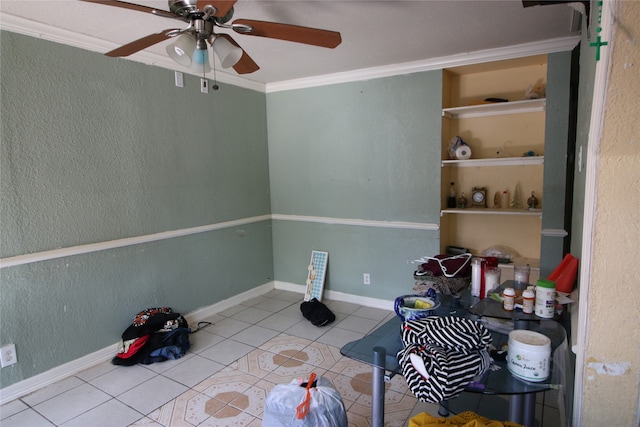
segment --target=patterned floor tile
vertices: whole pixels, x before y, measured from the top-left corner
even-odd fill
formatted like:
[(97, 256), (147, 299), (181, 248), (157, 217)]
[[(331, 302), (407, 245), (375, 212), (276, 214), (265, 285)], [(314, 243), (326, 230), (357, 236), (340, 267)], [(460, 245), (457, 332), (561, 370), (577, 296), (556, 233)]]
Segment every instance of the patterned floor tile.
[(265, 350), (256, 349), (245, 356), (231, 363), (228, 368), (250, 374), (259, 378), (263, 377), (273, 370), (277, 365), (272, 362), (275, 355), (272, 353), (264, 351)]
[(350, 422), (352, 418), (357, 419), (361, 417), (367, 420), (368, 424), (366, 424), (367, 426), (371, 425), (371, 408), (363, 405), (356, 402), (351, 407), (348, 412), (348, 418)]
[(229, 401), (224, 398), (228, 392), (236, 392), (241, 393), (248, 389), (260, 380), (258, 377), (227, 367), (195, 386), (194, 390), (208, 395), (229, 404)]
[(359, 380), (342, 375), (340, 375), (330, 372), (325, 373), (325, 377), (329, 379), (341, 395), (346, 408), (347, 402), (351, 402), (349, 406), (359, 398), (362, 393), (362, 389), (366, 388), (370, 385), (360, 382)]
[(327, 370), (334, 366), (342, 357), (337, 348), (329, 345), (318, 342), (312, 342), (303, 349), (293, 355), (292, 358)]
[[(415, 397), (411, 396), (391, 390), (385, 390), (385, 413), (404, 411), (410, 412), (416, 404), (417, 400)], [(356, 401), (354, 402), (370, 408), (372, 403), (372, 397), (370, 393), (362, 393)]]
[(371, 423), (370, 419), (365, 416), (351, 412), (347, 412), (348, 424), (349, 427), (370, 427)]
[(292, 350), (300, 351), (301, 350), (313, 342), (313, 341), (304, 338), (282, 333), (281, 334), (268, 341), (259, 347), (260, 349), (268, 351), (272, 353), (290, 352)]
[(274, 385), (257, 377), (232, 369), (226, 368), (199, 384), (196, 388), (203, 393), (187, 397), (187, 412), (190, 418), (185, 416), (185, 420), (198, 426), (245, 426), (254, 421), (263, 413), (264, 401), (269, 391)]
[(232, 406), (227, 405), (215, 413), (201, 424), (199, 424), (199, 427), (234, 427), (247, 426), (255, 422), (257, 418)]
[(147, 417), (144, 417), (129, 426), (130, 427), (167, 427)]
[[(180, 423), (197, 426), (216, 412), (225, 406), (225, 404), (206, 395), (191, 390), (168, 404), (163, 406), (155, 417), (151, 415), (149, 417), (167, 426), (174, 426), (183, 425)], [(165, 422), (170, 415), (170, 423)]]
[(289, 384), (293, 379), (301, 378), (305, 379), (309, 377), (313, 371), (318, 376), (323, 375), (326, 371), (326, 370), (295, 359), (288, 359), (263, 378), (266, 380), (278, 384)]
[(261, 418), (264, 412), (264, 405), (266, 398), (271, 390), (276, 384), (263, 380), (261, 380), (243, 393), (243, 395), (231, 401), (230, 405), (249, 413), (256, 417)]

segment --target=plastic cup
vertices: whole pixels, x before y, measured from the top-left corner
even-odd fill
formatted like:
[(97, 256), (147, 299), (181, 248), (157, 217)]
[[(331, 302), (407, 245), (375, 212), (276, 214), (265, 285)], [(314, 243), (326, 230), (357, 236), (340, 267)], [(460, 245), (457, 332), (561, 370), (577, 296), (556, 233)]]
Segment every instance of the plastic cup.
[(499, 287), (501, 274), (501, 269), (497, 267), (487, 267), (485, 271), (485, 289), (487, 293), (492, 290)]
[(514, 280), (517, 282), (524, 283), (528, 284), (530, 279), (530, 268), (529, 264), (524, 266), (515, 266), (514, 269)]

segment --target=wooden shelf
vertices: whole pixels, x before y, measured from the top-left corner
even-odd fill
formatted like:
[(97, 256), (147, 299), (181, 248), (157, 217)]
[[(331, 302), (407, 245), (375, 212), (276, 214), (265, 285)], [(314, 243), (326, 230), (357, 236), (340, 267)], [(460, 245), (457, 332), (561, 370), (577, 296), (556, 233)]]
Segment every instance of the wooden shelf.
[(522, 216), (542, 216), (542, 209), (504, 209), (482, 208), (468, 208), (462, 209), (453, 208), (449, 209), (445, 209), (441, 210), (441, 215), (448, 214), (480, 215), (499, 215)]
[(497, 158), (478, 159), (458, 160), (444, 160), (440, 163), (442, 167), (448, 166), (457, 167), (474, 167), (497, 166), (517, 166), (540, 165), (544, 164), (544, 156), (531, 156), (527, 157), (519, 157)]
[(454, 119), (461, 118), (480, 117), (498, 115), (515, 114), (544, 111), (546, 106), (546, 99), (540, 99), (526, 100), (518, 101), (493, 103), (459, 107), (445, 108), (442, 109), (442, 116)]

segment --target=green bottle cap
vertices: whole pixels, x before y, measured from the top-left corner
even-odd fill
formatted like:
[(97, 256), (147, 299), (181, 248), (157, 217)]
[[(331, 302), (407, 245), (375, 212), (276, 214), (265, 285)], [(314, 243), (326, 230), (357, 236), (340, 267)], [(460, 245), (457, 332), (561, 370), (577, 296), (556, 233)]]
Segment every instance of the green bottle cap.
[(555, 288), (556, 285), (555, 282), (547, 279), (538, 279), (537, 282), (537, 286), (539, 286), (545, 288)]

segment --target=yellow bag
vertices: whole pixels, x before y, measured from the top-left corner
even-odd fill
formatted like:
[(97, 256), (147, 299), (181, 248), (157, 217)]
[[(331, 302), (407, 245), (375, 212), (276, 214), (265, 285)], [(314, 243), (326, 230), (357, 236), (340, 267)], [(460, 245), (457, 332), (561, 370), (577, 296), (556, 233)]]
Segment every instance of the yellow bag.
[(446, 426), (465, 427), (523, 427), (522, 425), (512, 422), (507, 421), (503, 422), (488, 419), (471, 411), (467, 411), (447, 418), (437, 418), (425, 412), (418, 414), (410, 419), (408, 427), (436, 427), (446, 425)]

